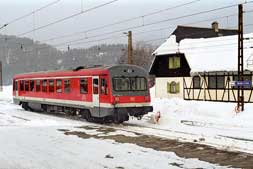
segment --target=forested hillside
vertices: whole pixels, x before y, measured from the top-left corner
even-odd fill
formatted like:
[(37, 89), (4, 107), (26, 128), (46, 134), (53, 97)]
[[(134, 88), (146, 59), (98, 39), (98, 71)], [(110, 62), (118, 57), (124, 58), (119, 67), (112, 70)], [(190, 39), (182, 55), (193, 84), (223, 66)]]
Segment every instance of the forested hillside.
[[(14, 36), (10, 36), (0, 35), (0, 59), (3, 65), (3, 84), (10, 84), (12, 79), (13, 75), (26, 72), (32, 72), (50, 70), (68, 69), (72, 69), (78, 66), (106, 65), (118, 63), (127, 63), (127, 45), (123, 44), (103, 44), (98, 46), (94, 46), (84, 49), (83, 48), (77, 49), (71, 49), (67, 50), (67, 46), (65, 51), (59, 50), (49, 45), (39, 43), (27, 38), (19, 38)], [(148, 45), (142, 42), (138, 42), (134, 47), (134, 63), (148, 69), (150, 64), (152, 60), (152, 52), (154, 48), (152, 45)]]

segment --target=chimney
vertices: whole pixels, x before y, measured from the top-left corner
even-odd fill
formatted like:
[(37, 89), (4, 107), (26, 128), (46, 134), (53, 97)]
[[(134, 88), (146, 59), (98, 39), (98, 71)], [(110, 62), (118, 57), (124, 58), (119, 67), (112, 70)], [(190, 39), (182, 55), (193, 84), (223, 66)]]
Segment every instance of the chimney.
[(217, 21), (216, 21), (212, 23), (212, 29), (215, 31), (213, 32), (217, 32), (215, 33), (219, 32), (219, 25)]

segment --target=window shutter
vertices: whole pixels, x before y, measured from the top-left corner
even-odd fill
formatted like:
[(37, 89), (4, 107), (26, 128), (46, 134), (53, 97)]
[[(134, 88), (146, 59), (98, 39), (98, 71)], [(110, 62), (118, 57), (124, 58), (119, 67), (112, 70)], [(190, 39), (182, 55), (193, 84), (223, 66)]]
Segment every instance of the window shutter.
[(179, 93), (180, 91), (180, 85), (179, 81), (176, 85), (176, 93)]
[(174, 67), (174, 58), (173, 57), (169, 57), (169, 69), (173, 69)]
[(167, 93), (171, 93), (171, 85), (168, 81), (167, 84)]
[(175, 61), (174, 59), (175, 63), (175, 68), (180, 68), (180, 57), (175, 57)]

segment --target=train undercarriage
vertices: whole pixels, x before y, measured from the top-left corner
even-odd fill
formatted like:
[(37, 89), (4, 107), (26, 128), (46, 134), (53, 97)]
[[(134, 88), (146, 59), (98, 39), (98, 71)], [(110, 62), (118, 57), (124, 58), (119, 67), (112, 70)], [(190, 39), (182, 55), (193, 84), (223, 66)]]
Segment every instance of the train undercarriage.
[[(130, 107), (116, 108), (112, 108), (105, 111), (111, 112), (105, 115), (95, 116), (93, 115), (94, 109), (90, 108), (82, 108), (65, 106), (36, 103), (30, 102), (21, 102), (18, 104), (22, 105), (23, 110), (38, 112), (55, 113), (57, 113), (62, 114), (70, 116), (75, 116), (79, 118), (85, 119), (90, 122), (101, 123), (114, 123), (119, 124), (125, 122), (123, 121), (128, 121), (130, 116), (136, 117), (139, 121), (146, 113), (153, 111), (152, 106), (138, 107)], [(94, 111), (100, 111), (98, 109)]]

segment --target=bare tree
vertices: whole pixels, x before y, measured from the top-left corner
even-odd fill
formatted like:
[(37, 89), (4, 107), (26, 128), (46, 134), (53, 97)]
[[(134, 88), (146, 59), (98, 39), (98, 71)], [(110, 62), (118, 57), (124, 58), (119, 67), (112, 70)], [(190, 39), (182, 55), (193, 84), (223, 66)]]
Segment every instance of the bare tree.
[[(145, 68), (146, 69), (148, 69), (153, 59), (152, 51), (153, 52), (155, 48), (153, 45), (145, 43), (144, 41), (139, 41), (134, 45), (133, 50), (133, 62), (134, 64)], [(121, 64), (124, 63), (128, 63), (127, 58), (128, 52), (127, 54), (127, 49), (123, 49), (121, 57), (119, 58), (119, 62), (117, 62)]]

